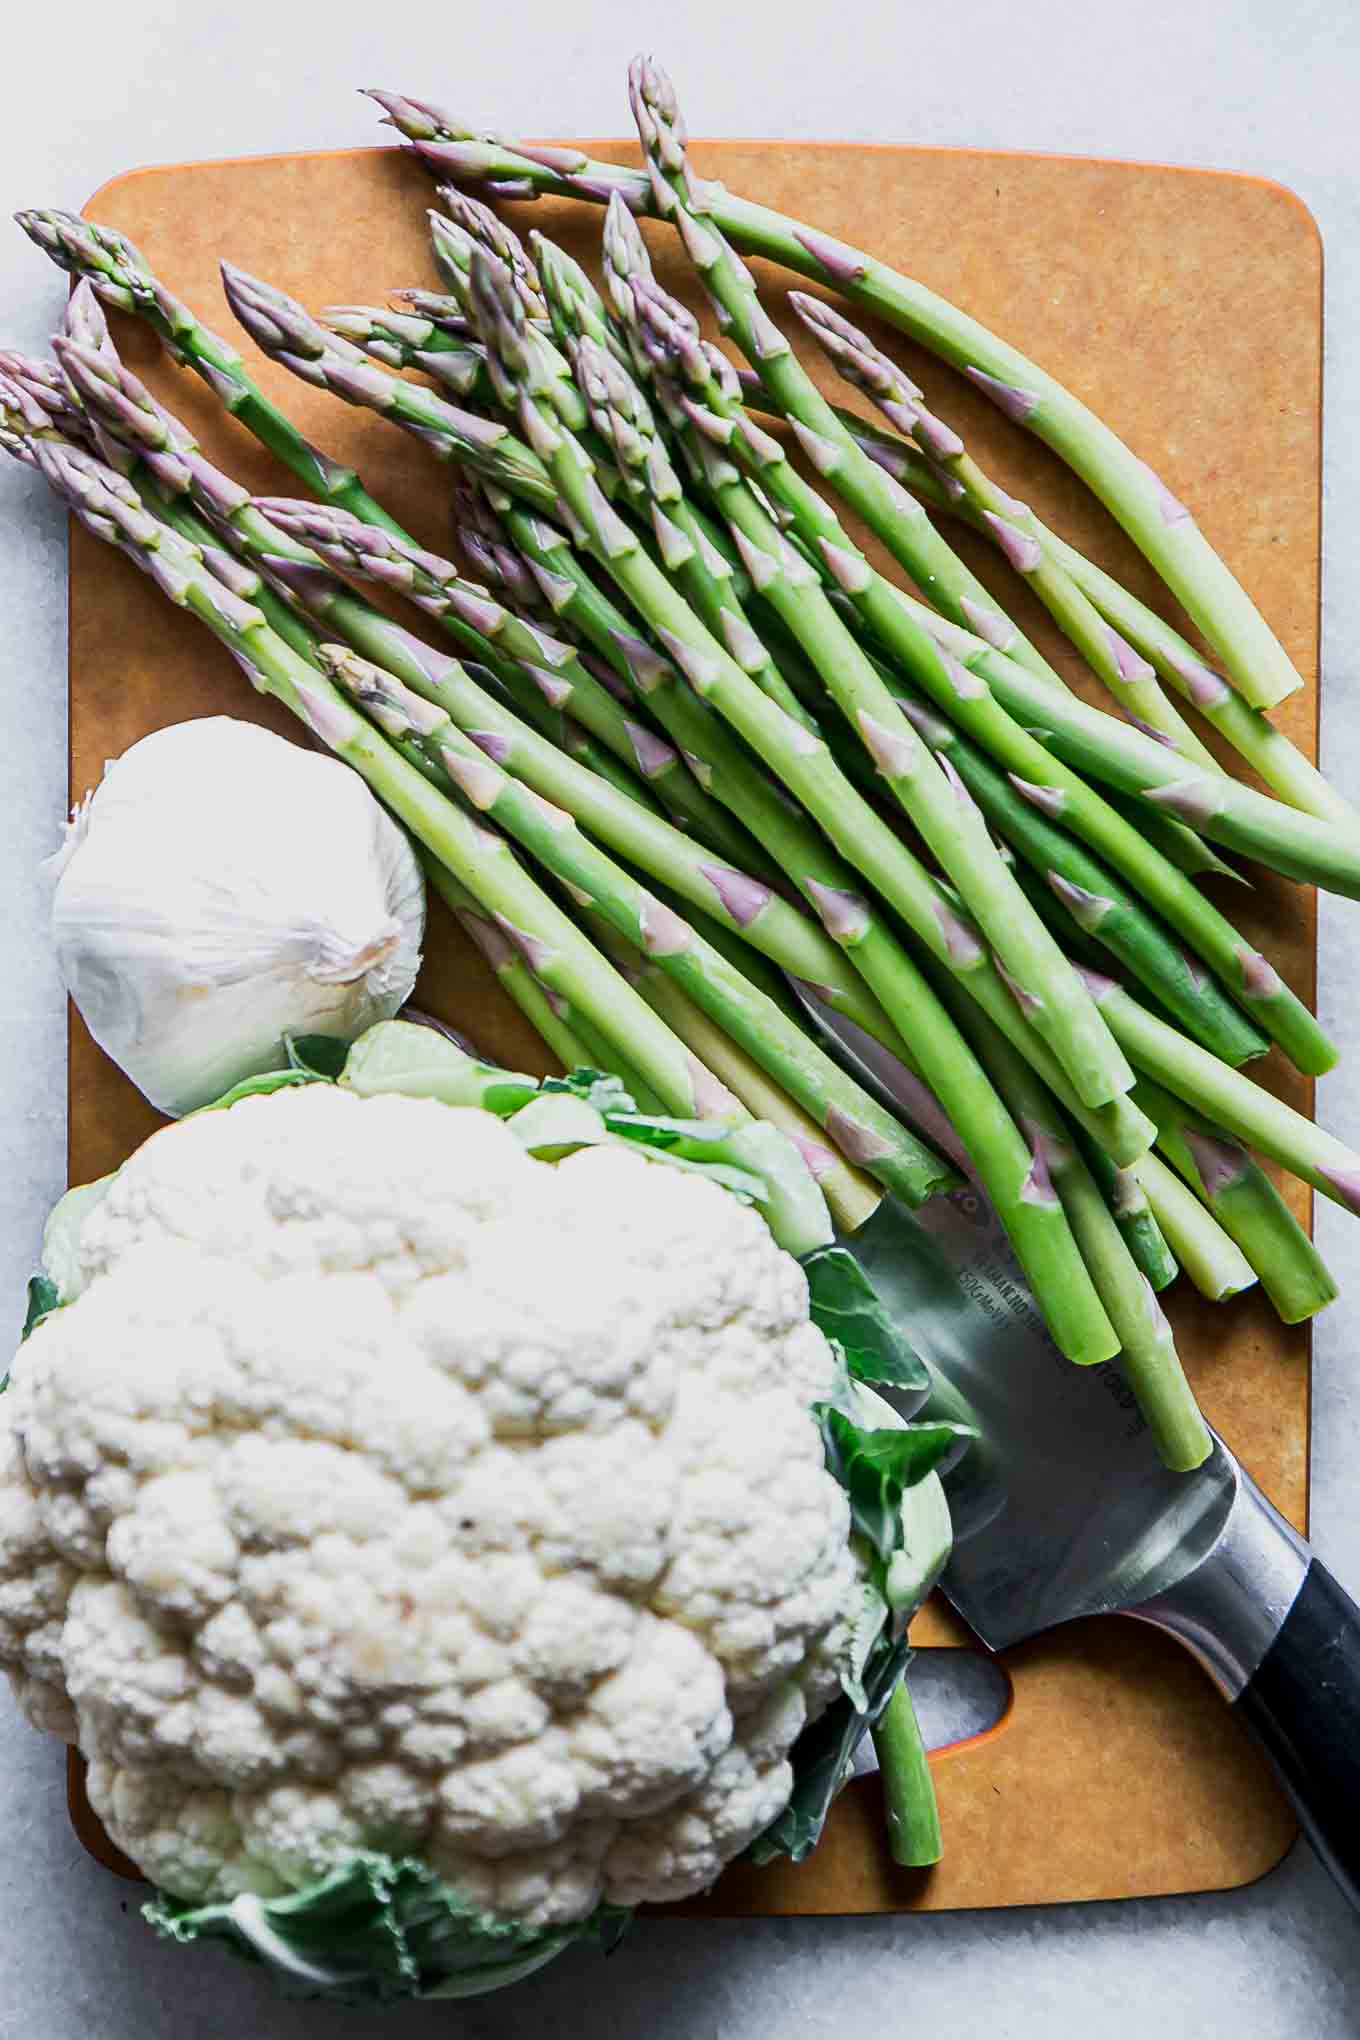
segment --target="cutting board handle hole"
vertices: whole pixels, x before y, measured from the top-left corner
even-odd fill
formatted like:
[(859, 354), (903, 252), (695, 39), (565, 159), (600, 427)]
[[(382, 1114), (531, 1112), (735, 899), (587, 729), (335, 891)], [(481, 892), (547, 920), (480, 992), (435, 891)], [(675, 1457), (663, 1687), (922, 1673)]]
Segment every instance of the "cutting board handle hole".
[(926, 1747), (933, 1753), (947, 1753), (975, 1743), (1002, 1727), (1010, 1714), (1014, 1698), (1011, 1680), (999, 1660), (979, 1650), (951, 1647), (917, 1649), (907, 1676)]

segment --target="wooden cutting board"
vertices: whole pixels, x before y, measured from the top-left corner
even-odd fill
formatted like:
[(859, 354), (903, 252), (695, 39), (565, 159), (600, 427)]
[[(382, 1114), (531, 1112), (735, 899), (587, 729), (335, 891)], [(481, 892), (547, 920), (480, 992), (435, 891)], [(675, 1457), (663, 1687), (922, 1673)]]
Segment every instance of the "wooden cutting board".
[[(701, 143), (699, 169), (906, 268), (1013, 340), (1093, 404), (1192, 507), (1309, 677), (1316, 673), (1319, 589), (1321, 250), (1311, 217), (1288, 191), (1264, 181), (1148, 166), (1023, 155), (825, 145)], [(1264, 1874), (1291, 1844), (1294, 1824), (1263, 1766), (1194, 1666), (1153, 1631), (1092, 1620), (1005, 1654), (1014, 1702), (998, 1729), (935, 1760), (947, 1855), (932, 1874), (895, 1870), (884, 1849), (873, 1781), (849, 1788), (816, 1855), (799, 1869), (732, 1870), (694, 1912), (857, 1913), (1124, 1897), (1236, 1886)], [(88, 214), (130, 233), (168, 284), (241, 345), (261, 383), (328, 452), (357, 465), (373, 492), (426, 542), (445, 549), (451, 533), (444, 474), (412, 441), (264, 363), (234, 328), (219, 292), (215, 261), (224, 254), (317, 307), (435, 281), (423, 233), (430, 186), (404, 153), (373, 150), (179, 166), (124, 175), (95, 195)], [(71, 550), (70, 713), (72, 795), (94, 784), (106, 759), (165, 722), (227, 711), (294, 734), (285, 714), (250, 695), (229, 659), (126, 564), (77, 528)], [(1259, 1295), (1212, 1310), (1179, 1284), (1168, 1298), (1188, 1367), (1208, 1413), (1285, 1514), (1302, 1527), (1307, 1515), (1309, 1333), (1281, 1328)], [(956, 375), (894, 339), (903, 362), (980, 458), (1062, 532), (1154, 603), (1159, 589), (1115, 526), (1044, 448), (1022, 437)], [(420, 999), (513, 1066), (542, 1069), (541, 1049), (455, 928), (435, 914)], [(156, 1123), (150, 1109), (72, 1021), (70, 1070), (70, 1178), (83, 1182), (117, 1165)], [(253, 488), (298, 489), (137, 326), (119, 324), (129, 362), (189, 420), (214, 455)], [(1314, 995), (1315, 915), (1312, 897), (1262, 875), (1251, 893), (1227, 884), (1224, 903), (1306, 999)], [(517, 226), (539, 225), (593, 266), (600, 223), (596, 210), (549, 201), (506, 208)], [(959, 549), (1080, 686), (1075, 663), (994, 555), (962, 536)], [(1315, 754), (1317, 697), (1311, 687), (1278, 712), (1294, 741)], [(662, 229), (648, 228), (665, 282), (699, 305), (691, 278)], [(940, 1601), (918, 1623), (920, 1643), (966, 1643), (963, 1627)], [(84, 1801), (74, 1763), (72, 1807), (81, 1836), (108, 1861), (108, 1846)], [(1311, 1089), (1271, 1057), (1263, 1077), (1307, 1110)], [(631, 144), (599, 143), (596, 153), (636, 162)]]

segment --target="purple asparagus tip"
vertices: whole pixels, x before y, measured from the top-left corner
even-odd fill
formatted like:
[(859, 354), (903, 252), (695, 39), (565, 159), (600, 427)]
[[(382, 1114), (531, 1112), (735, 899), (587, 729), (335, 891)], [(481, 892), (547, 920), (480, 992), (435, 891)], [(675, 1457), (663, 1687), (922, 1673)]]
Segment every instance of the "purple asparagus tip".
[(694, 932), (684, 920), (661, 901), (644, 893), (639, 911), (639, 929), (644, 947), (648, 956), (661, 957), (678, 955), (690, 948), (694, 941)]
[(1067, 800), (1066, 792), (1061, 788), (1048, 786), (1029, 781), (1013, 772), (1008, 772), (1007, 776), (1015, 790), (1033, 806), (1052, 819), (1059, 819), (1065, 811)]
[(998, 974), (1006, 985), (1016, 1003), (1026, 1018), (1031, 1018), (1043, 1010), (1042, 1000), (1026, 988), (998, 959), (994, 959)]

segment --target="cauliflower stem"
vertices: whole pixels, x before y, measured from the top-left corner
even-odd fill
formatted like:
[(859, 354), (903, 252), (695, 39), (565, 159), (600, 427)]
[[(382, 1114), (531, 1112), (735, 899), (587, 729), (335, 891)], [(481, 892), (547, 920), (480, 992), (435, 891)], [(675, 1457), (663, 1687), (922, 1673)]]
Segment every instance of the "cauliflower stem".
[(269, 1967), (285, 1994), (352, 2005), (380, 2004), (408, 1998), (453, 1999), (485, 1994), (527, 1977), (576, 1942), (593, 1941), (608, 1953), (627, 1928), (629, 1913), (605, 1904), (580, 1923), (549, 1930), (530, 1928), (468, 1906), (443, 1880), (419, 1862), (367, 1851), (303, 1890), (269, 1901), (248, 1893), (228, 1902), (198, 1906), (159, 1896), (142, 1911), (160, 1934), (185, 1946), (200, 1940), (220, 1940), (245, 1959)]

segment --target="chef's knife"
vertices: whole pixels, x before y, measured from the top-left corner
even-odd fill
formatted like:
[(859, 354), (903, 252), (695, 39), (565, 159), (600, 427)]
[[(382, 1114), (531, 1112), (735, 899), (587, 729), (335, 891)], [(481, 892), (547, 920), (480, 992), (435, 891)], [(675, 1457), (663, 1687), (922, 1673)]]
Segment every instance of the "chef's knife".
[[(1163, 1628), (1190, 1650), (1264, 1747), (1314, 1844), (1351, 1900), (1360, 1906), (1360, 1611), (1217, 1437), (1207, 1463), (1190, 1475), (1171, 1473), (1161, 1465), (1118, 1366), (1076, 1369), (1051, 1344), (989, 1204), (971, 1189), (933, 1200), (914, 1216), (887, 1200), (849, 1244), (933, 1374), (930, 1414), (971, 1418), (982, 1435), (946, 1480), (955, 1522), (955, 1549), (942, 1581), (943, 1591), (984, 1644), (997, 1651), (1062, 1622), (1099, 1613), (1132, 1617)], [(928, 1131), (948, 1141), (930, 1100), (902, 1067), (837, 1021), (833, 1047)]]

